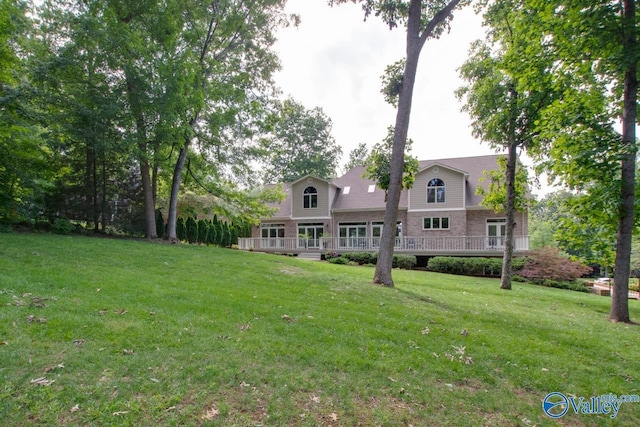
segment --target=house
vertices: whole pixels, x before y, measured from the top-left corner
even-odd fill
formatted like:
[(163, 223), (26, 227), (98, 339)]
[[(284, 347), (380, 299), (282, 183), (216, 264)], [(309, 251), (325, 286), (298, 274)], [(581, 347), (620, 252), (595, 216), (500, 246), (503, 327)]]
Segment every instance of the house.
[[(502, 256), (507, 217), (481, 206), (482, 197), (475, 193), (484, 171), (498, 169), (497, 155), (482, 156), (420, 161), (413, 188), (402, 191), (399, 206), (395, 251), (425, 257), (440, 255), (471, 256)], [(385, 209), (385, 192), (376, 186), (375, 182), (363, 177), (365, 167), (360, 166), (352, 169), (342, 176), (330, 181), (308, 175), (283, 187), (287, 198), (275, 207), (279, 210), (271, 217), (262, 219), (259, 226), (252, 227), (252, 238), (239, 239), (240, 249), (287, 253), (320, 252), (377, 251), (382, 233)], [(517, 212), (514, 236), (515, 254), (522, 255), (529, 248), (527, 212)]]

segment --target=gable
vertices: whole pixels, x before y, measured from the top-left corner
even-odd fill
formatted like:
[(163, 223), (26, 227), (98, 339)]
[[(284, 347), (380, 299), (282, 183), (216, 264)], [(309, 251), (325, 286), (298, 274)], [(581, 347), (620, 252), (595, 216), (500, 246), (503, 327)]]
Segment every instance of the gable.
[[(433, 163), (418, 172), (413, 186), (409, 193), (409, 210), (416, 210), (460, 209), (465, 207), (465, 186), (466, 176), (464, 172), (447, 166), (440, 163)], [(443, 198), (435, 197), (432, 193), (432, 199), (428, 201), (428, 188), (430, 183), (438, 183), (429, 191), (437, 192)]]
[(327, 181), (315, 177), (307, 176), (291, 184), (291, 189), (289, 199), (291, 206), (291, 216), (294, 218), (301, 218), (330, 217), (330, 202), (333, 195), (333, 186)]

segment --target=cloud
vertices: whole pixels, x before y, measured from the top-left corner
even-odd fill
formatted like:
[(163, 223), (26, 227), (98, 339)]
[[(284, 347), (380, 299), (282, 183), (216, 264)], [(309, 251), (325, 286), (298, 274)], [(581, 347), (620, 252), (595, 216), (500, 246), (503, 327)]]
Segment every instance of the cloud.
[[(285, 95), (290, 95), (308, 108), (320, 106), (333, 122), (333, 133), (345, 156), (362, 141), (372, 146), (385, 136), (387, 127), (395, 122), (395, 109), (384, 102), (380, 90), (380, 78), (386, 66), (402, 58), (405, 50), (405, 31), (400, 28), (390, 31), (388, 27), (374, 16), (363, 22), (364, 15), (359, 5), (349, 3), (331, 8), (324, 0), (288, 0), (287, 12), (301, 15), (302, 21), (298, 28), (287, 28), (280, 31), (277, 45), (283, 68), (276, 78)], [(454, 90), (462, 84), (456, 69), (465, 61), (470, 41), (482, 37), (481, 17), (475, 16), (471, 8), (456, 12), (451, 33), (427, 42), (422, 53), (415, 87), (411, 123), (409, 133), (414, 142), (413, 153), (421, 159), (428, 159), (487, 154), (494, 152), (487, 144), (482, 144), (471, 136), (469, 116), (460, 112), (461, 105), (454, 96)]]

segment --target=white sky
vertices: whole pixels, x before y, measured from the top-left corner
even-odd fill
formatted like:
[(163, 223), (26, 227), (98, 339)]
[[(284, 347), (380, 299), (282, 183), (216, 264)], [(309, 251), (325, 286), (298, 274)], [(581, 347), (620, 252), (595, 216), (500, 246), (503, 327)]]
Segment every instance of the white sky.
[[(285, 96), (289, 95), (309, 109), (320, 106), (333, 123), (333, 135), (343, 150), (343, 164), (351, 150), (364, 141), (370, 148), (385, 137), (387, 127), (395, 122), (395, 109), (385, 102), (380, 92), (382, 75), (386, 66), (405, 56), (405, 28), (390, 29), (375, 15), (363, 23), (364, 15), (359, 4), (343, 4), (332, 8), (327, 5), (327, 0), (289, 0), (286, 11), (302, 16), (301, 26), (282, 29), (278, 34), (279, 41), (276, 46), (283, 66), (276, 79)], [(462, 104), (454, 95), (454, 90), (463, 84), (458, 75), (457, 69), (466, 59), (470, 42), (485, 35), (481, 25), (481, 17), (474, 14), (471, 6), (454, 13), (451, 32), (438, 39), (428, 40), (422, 51), (415, 85), (409, 135), (414, 141), (412, 153), (421, 160), (491, 154), (495, 151), (471, 136), (469, 117), (460, 111)]]

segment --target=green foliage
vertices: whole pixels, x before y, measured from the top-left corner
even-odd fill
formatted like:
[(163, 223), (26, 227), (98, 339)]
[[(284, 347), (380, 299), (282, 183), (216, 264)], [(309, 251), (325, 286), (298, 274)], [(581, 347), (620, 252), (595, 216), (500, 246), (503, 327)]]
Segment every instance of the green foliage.
[[(380, 189), (387, 191), (389, 187), (391, 166), (391, 158), (394, 134), (394, 128), (389, 126), (387, 135), (384, 140), (373, 147), (367, 161), (367, 166), (363, 177), (375, 181)], [(402, 189), (408, 189), (412, 188), (417, 173), (419, 168), (419, 163), (416, 157), (405, 154), (404, 163), (404, 172), (402, 178)], [(406, 144), (406, 151), (411, 151), (412, 140), (408, 140)]]
[[(370, 252), (348, 252), (343, 254), (331, 253), (325, 254), (325, 259), (330, 262), (334, 263), (356, 265), (376, 265), (378, 254)], [(417, 263), (416, 257), (412, 255), (394, 254), (392, 264), (393, 268), (411, 270)]]
[(197, 242), (200, 244), (207, 244), (208, 242), (208, 233), (209, 227), (207, 222), (203, 219), (197, 221), (198, 227), (198, 235)]
[[(475, 276), (496, 277), (500, 277), (502, 266), (502, 258), (465, 257), (447, 257), (437, 256), (429, 259), (427, 267), (430, 271), (451, 274)], [(522, 259), (514, 258), (513, 263), (513, 270), (517, 271), (524, 262)]]
[(177, 218), (176, 229), (177, 239), (180, 241), (186, 241), (187, 239), (187, 230), (184, 218), (183, 217), (179, 217)]
[(360, 166), (365, 166), (367, 162), (369, 156), (369, 152), (366, 143), (361, 142), (358, 146), (349, 153), (349, 157), (344, 167), (344, 171), (348, 171), (355, 167)]
[(591, 272), (591, 268), (577, 261), (574, 261), (565, 256), (556, 248), (545, 248), (533, 251), (528, 255), (526, 265), (520, 270), (519, 275), (529, 280), (537, 282), (542, 282), (546, 280), (557, 281), (571, 281), (584, 276)]
[(382, 82), (382, 87), (381, 92), (386, 102), (397, 108), (399, 94), (402, 89), (403, 78), (404, 76), (404, 71), (406, 64), (406, 59), (402, 59), (386, 67), (385, 72), (381, 78)]
[[(481, 205), (497, 213), (505, 213), (507, 208), (507, 185), (506, 180), (507, 156), (500, 156), (497, 161), (500, 169), (484, 171), (482, 176), (479, 180), (481, 184), (488, 182), (487, 189), (482, 185), (478, 185), (476, 189), (476, 194), (483, 196)], [(527, 192), (528, 182), (528, 175), (526, 167), (519, 162), (516, 169), (515, 184), (515, 193), (516, 195), (514, 208), (518, 211), (524, 211), (530, 205)]]
[(333, 257), (328, 259), (327, 261), (332, 264), (347, 265), (348, 265), (350, 261), (347, 258), (340, 256), (336, 257)]
[(57, 234), (67, 235), (72, 233), (75, 229), (75, 225), (70, 221), (64, 218), (56, 218), (52, 226), (52, 231)]
[(186, 236), (188, 243), (192, 244), (198, 242), (198, 223), (194, 218), (190, 216), (185, 222), (186, 230)]
[(155, 217), (156, 223), (156, 233), (158, 238), (160, 238), (164, 237), (165, 233), (166, 223), (165, 225), (164, 219), (162, 213), (160, 209), (156, 209), (156, 213)]
[(216, 231), (217, 232), (216, 226), (212, 221), (208, 221), (207, 224), (208, 231), (207, 232), (207, 245), (215, 245), (217, 241)]
[(393, 261), (393, 268), (405, 269), (406, 270), (411, 270), (417, 263), (416, 257), (412, 255), (394, 254)]
[(307, 175), (311, 175), (323, 179), (332, 179), (335, 175), (342, 150), (331, 134), (332, 124), (331, 119), (325, 115), (320, 106), (308, 111), (302, 104), (288, 98), (279, 106), (279, 110), (271, 137), (263, 139), (264, 160), (263, 175), (264, 181), (274, 183), (293, 182)]

